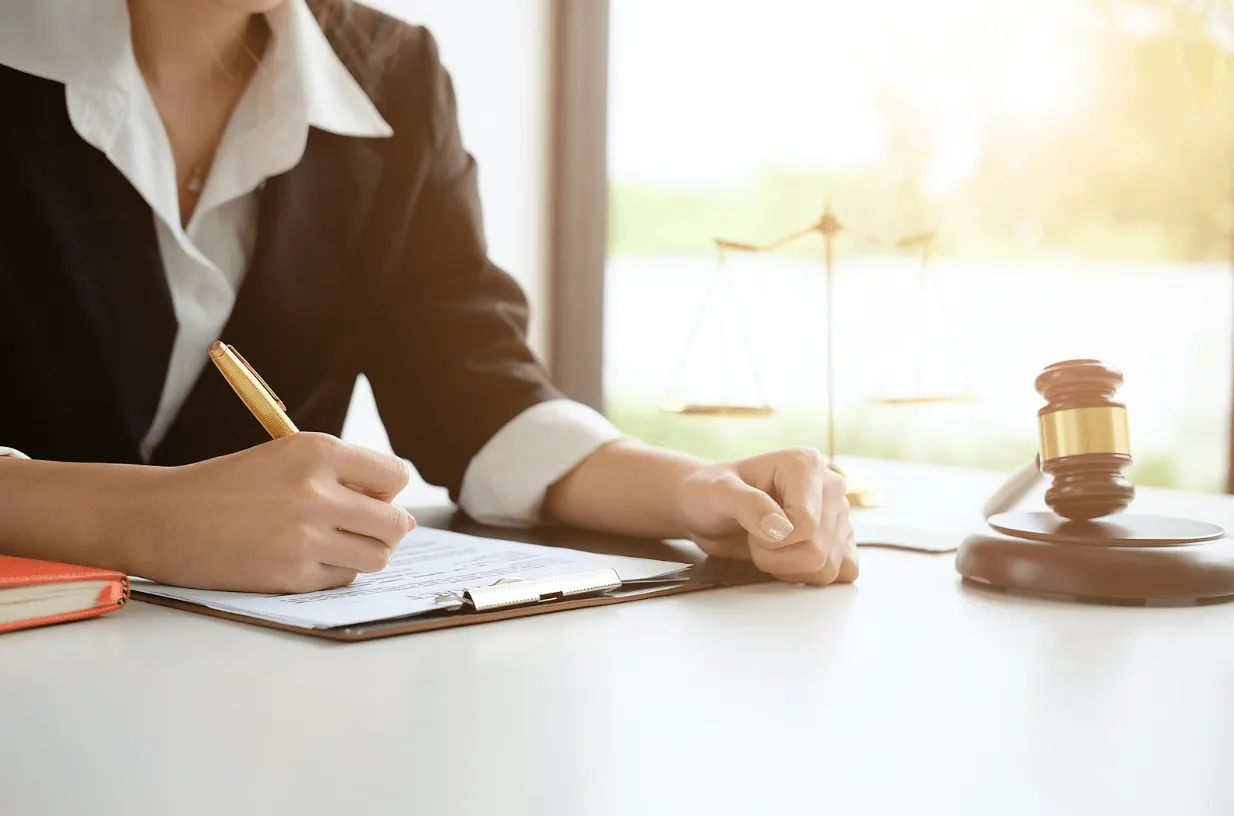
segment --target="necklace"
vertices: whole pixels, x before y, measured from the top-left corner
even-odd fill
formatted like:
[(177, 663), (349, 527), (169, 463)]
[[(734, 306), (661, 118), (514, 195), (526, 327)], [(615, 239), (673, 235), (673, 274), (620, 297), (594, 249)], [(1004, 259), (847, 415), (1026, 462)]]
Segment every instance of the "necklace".
[[(213, 155), (222, 139), (230, 121), (232, 110), (242, 90), (243, 83), (233, 82), (239, 92), (235, 93), (219, 126), (198, 157), (189, 166), (183, 185), (184, 189), (195, 199), (204, 189), (209, 169), (212, 163)], [(261, 69), (261, 60), (250, 47), (248, 41), (254, 30), (251, 26), (240, 39), (239, 44), (244, 52), (231, 61), (238, 64), (246, 57), (250, 60), (254, 74)], [(234, 79), (233, 71), (228, 68), (217, 55), (214, 60), (228, 80)], [(248, 69), (249, 65), (237, 65), (235, 74), (241, 74)], [(254, 24), (259, 19), (259, 15), (254, 15)]]
[(206, 174), (204, 161), (200, 161), (190, 167), (189, 173), (184, 184), (186, 190), (196, 196), (200, 194), (204, 188)]

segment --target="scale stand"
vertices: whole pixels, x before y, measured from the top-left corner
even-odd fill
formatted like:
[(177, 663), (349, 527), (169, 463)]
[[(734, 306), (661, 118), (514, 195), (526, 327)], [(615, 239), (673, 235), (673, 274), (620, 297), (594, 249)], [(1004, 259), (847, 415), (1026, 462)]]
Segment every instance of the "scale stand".
[[(673, 376), (673, 381), (677, 383), (701, 319), (722, 276), (731, 286), (724, 263), (729, 252), (756, 254), (772, 252), (814, 234), (821, 236), (824, 248), (826, 306), (825, 321), (825, 349), (827, 412), (825, 461), (830, 469), (848, 478), (838, 465), (834, 377), (834, 333), (835, 329), (834, 294), (835, 240), (843, 232), (853, 232), (841, 223), (828, 203), (819, 219), (806, 228), (766, 244), (754, 244), (721, 239), (714, 240), (719, 256), (717, 275), (708, 291), (682, 357)], [(738, 325), (745, 355), (754, 375), (757, 400), (753, 403), (707, 402), (683, 402), (665, 403), (663, 410), (685, 416), (729, 417), (764, 417), (773, 413), (773, 409), (764, 401), (748, 340), (742, 328)], [(935, 233), (930, 232), (905, 236), (894, 242), (886, 242), (868, 235), (860, 235), (868, 242), (900, 252), (921, 250), (923, 274)], [(850, 506), (855, 508), (876, 506), (882, 503), (872, 489), (851, 482), (846, 493)], [(966, 401), (972, 398), (968, 393), (959, 397), (934, 395), (898, 401), (898, 404), (947, 401)]]

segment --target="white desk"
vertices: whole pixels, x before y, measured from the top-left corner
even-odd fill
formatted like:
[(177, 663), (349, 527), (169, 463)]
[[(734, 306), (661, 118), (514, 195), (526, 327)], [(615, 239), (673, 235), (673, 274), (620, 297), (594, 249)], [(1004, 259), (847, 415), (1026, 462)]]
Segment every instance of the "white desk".
[[(338, 644), (141, 604), (100, 620), (0, 636), (0, 814), (43, 814), (719, 814), (1234, 814), (1234, 604), (1196, 608), (1115, 608), (1002, 596), (962, 587), (950, 556), (867, 549), (858, 585), (813, 590), (773, 585), (714, 591), (358, 644)], [(918, 486), (921, 501), (943, 486), (977, 505), (997, 478), (980, 474), (943, 475), (910, 467), (879, 468), (885, 485)], [(1234, 527), (1234, 499), (1178, 496), (1143, 491), (1137, 510), (1193, 513)]]

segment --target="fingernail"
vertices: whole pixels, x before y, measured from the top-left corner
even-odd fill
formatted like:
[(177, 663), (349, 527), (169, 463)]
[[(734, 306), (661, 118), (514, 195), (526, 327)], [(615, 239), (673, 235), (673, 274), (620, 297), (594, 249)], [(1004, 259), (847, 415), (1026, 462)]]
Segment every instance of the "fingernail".
[(762, 518), (759, 525), (761, 530), (766, 537), (772, 540), (780, 540), (786, 537), (793, 530), (793, 526), (789, 519), (778, 513), (772, 513), (768, 514)]

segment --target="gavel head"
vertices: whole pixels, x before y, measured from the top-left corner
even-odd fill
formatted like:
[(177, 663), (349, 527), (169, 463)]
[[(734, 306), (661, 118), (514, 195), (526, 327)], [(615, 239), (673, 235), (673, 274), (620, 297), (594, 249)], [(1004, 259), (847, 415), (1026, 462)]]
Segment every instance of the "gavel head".
[(1124, 510), (1134, 498), (1134, 487), (1122, 472), (1131, 462), (1126, 406), (1115, 400), (1116, 391), (1123, 383), (1122, 373), (1096, 360), (1080, 359), (1056, 363), (1045, 368), (1036, 379), (1036, 389), (1048, 403), (1038, 411), (1040, 438), (1040, 469), (1053, 478), (1045, 497), (1046, 504), (1064, 519), (1087, 520), (1102, 517)]

